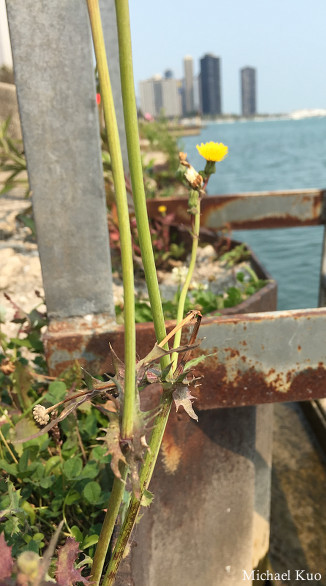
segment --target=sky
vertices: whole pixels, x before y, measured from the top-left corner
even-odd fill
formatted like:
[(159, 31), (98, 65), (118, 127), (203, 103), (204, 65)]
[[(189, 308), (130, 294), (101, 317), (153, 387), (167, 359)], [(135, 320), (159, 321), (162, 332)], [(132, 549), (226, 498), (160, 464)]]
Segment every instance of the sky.
[(221, 58), (222, 113), (240, 113), (240, 68), (246, 66), (256, 67), (257, 73), (257, 108), (259, 113), (283, 113), (306, 108), (326, 108), (326, 0), (223, 0), (206, 0), (130, 0), (130, 11), (136, 91), (140, 80), (149, 78), (158, 73), (163, 74), (166, 69), (172, 69), (176, 78), (183, 78), (183, 57), (190, 54), (194, 60), (194, 74), (199, 73), (199, 59), (206, 53), (212, 53)]

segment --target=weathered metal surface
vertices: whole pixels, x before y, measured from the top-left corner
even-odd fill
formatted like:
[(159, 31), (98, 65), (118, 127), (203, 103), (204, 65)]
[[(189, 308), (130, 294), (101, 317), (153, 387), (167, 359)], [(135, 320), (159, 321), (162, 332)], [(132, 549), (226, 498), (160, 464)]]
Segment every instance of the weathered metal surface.
[(33, 206), (47, 307), (50, 317), (60, 318), (104, 312), (114, 315), (109, 245), (100, 143), (91, 37), (86, 3), (74, 0), (7, 0), (7, 7), (15, 72), (15, 77), (30, 184), (33, 194)]
[[(316, 189), (263, 192), (254, 192), (204, 197), (201, 204), (201, 225), (208, 228), (219, 229), (225, 226), (236, 229), (282, 228), (287, 227), (325, 224), (325, 191)], [(188, 206), (187, 198), (164, 198), (147, 201), (149, 216), (159, 216), (158, 207), (165, 204), (168, 213), (174, 213), (176, 223), (182, 223), (186, 225), (190, 223), (190, 217), (187, 211)]]
[(320, 271), (319, 296), (318, 305), (320, 307), (321, 307), (326, 305), (326, 228), (324, 228), (324, 234), (322, 248), (322, 253)]
[[(45, 336), (45, 345), (47, 361), (52, 374), (57, 375), (70, 365), (75, 359), (95, 373), (109, 372), (113, 367), (108, 347), (108, 341), (113, 345), (119, 356), (123, 357), (124, 347), (123, 329), (117, 326), (112, 318), (105, 313), (72, 318), (64, 320), (52, 320)], [(237, 306), (223, 310), (223, 315), (230, 315), (254, 312), (271, 311), (276, 307), (277, 299), (277, 285), (251, 250), (251, 259), (253, 267), (259, 278), (267, 280), (267, 284), (261, 289)], [(154, 330), (150, 324), (137, 324), (137, 353), (142, 357), (151, 349), (155, 342)], [(206, 235), (206, 241), (216, 240), (216, 236), (211, 234)]]
[[(325, 345), (326, 317), (326, 308), (305, 310), (276, 312), (203, 318), (199, 334), (202, 341), (197, 353), (214, 354), (195, 368), (195, 374), (202, 377), (200, 386), (195, 389), (197, 410), (205, 410), (215, 408), (312, 399), (326, 397), (326, 349)], [(119, 327), (113, 328), (109, 332), (104, 319), (95, 336), (94, 322), (89, 328), (85, 322), (81, 324), (82, 334), (77, 335), (76, 330), (72, 332), (60, 322), (55, 330), (55, 323), (50, 326), (46, 344), (51, 372), (58, 373), (58, 367), (62, 368), (81, 356), (84, 363), (99, 367), (101, 371), (114, 371), (108, 345), (109, 341), (119, 356), (123, 357), (123, 329)], [(153, 346), (155, 340), (152, 323), (146, 323), (137, 325), (137, 349), (142, 358)], [(62, 333), (67, 347), (63, 350)], [(169, 322), (169, 329), (173, 328), (173, 322)]]
[[(47, 360), (51, 373), (56, 375), (76, 360), (95, 373), (101, 373), (111, 371), (113, 366), (108, 347), (108, 342), (114, 346), (116, 352), (123, 358), (124, 346), (123, 328), (117, 326), (110, 316), (106, 314), (97, 314), (63, 320), (52, 320), (45, 336), (45, 344)], [(223, 315), (229, 315), (265, 311), (271, 311), (276, 307), (277, 299), (277, 286), (255, 256), (252, 252), (252, 263), (258, 277), (268, 281), (264, 287), (235, 307), (223, 310)], [(155, 342), (154, 330), (151, 324), (137, 324), (137, 354), (142, 357), (151, 349)]]
[[(134, 586), (188, 586), (192, 584), (198, 586), (223, 586), (241, 584), (244, 570), (250, 573), (252, 569), (253, 547), (253, 512), (255, 504), (255, 458), (256, 408), (250, 407), (245, 409), (211, 410), (201, 413), (198, 423), (190, 420), (186, 414), (172, 410), (150, 487), (155, 495), (153, 505), (145, 511), (141, 522), (137, 525), (132, 539), (130, 559)], [(125, 585), (124, 581), (118, 582), (119, 586)]]
[(252, 567), (257, 568), (268, 553), (269, 549), (270, 521), (271, 490), (272, 457), (273, 435), (273, 421), (274, 405), (265, 405), (256, 406), (255, 454), (254, 458), (255, 466), (255, 498), (253, 528), (254, 532), (253, 541), (253, 552)]
[[(80, 364), (95, 373), (101, 373), (112, 370), (112, 364), (110, 353), (109, 344), (111, 343), (114, 347), (118, 346), (118, 351), (123, 353), (123, 328), (118, 326), (109, 314), (103, 314), (87, 315), (83, 317), (76, 317), (68, 319), (50, 320), (49, 326), (43, 338), (45, 349), (45, 354), (50, 374), (56, 376), (71, 365), (74, 361), (78, 360)], [(116, 339), (120, 341), (116, 345)]]
[(326, 350), (324, 342), (326, 327), (326, 309), (311, 309), (309, 310), (287, 311), (208, 319), (203, 321), (200, 332), (203, 339), (200, 350), (207, 353), (215, 352), (214, 356), (208, 357), (202, 372), (198, 367), (198, 374), (206, 373), (201, 386), (197, 390), (199, 409), (211, 409), (213, 404), (226, 407), (243, 405), (304, 400), (326, 396)]

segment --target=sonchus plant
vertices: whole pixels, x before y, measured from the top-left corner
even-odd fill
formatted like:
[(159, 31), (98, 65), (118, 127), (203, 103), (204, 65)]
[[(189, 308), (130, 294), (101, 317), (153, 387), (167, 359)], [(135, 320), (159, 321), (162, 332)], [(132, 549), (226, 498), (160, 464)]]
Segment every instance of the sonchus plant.
[[(206, 162), (205, 168), (198, 173), (190, 164), (185, 153), (180, 153), (179, 175), (189, 188), (188, 210), (192, 220), (192, 246), (190, 263), (179, 301), (176, 325), (167, 335), (157, 277), (147, 211), (138, 134), (137, 113), (134, 89), (128, 0), (116, 0), (116, 8), (120, 61), (121, 83), (130, 172), (139, 241), (157, 342), (151, 352), (140, 361), (136, 362), (136, 347), (134, 281), (131, 233), (123, 165), (100, 16), (98, 0), (87, 0), (94, 45), (114, 181), (120, 236), (124, 293), (125, 359), (124, 363), (113, 353), (116, 373), (106, 382), (100, 381), (85, 373), (86, 388), (71, 394), (48, 409), (39, 404), (33, 409), (36, 422), (44, 426), (33, 438), (53, 428), (87, 400), (108, 417), (108, 425), (97, 439), (105, 445), (107, 453), (111, 455), (111, 467), (114, 473), (114, 482), (92, 565), (90, 584), (107, 586), (113, 584), (141, 506), (148, 505), (152, 498), (148, 489), (161, 444), (171, 407), (174, 401), (177, 411), (182, 405), (190, 417), (197, 420), (192, 404), (191, 386), (196, 384), (190, 370), (206, 356), (191, 359), (191, 351), (198, 346), (196, 340), (201, 318), (200, 312), (194, 310), (184, 317), (185, 303), (195, 264), (200, 225), (200, 203), (210, 176), (215, 170), (215, 164), (226, 156), (228, 149), (224, 144), (211, 142), (197, 147)], [(108, 549), (127, 486), (131, 488), (129, 503), (108, 566), (104, 572)], [(153, 385), (162, 392), (160, 402), (152, 412), (143, 412), (141, 408), (141, 392)], [(187, 344), (180, 345), (183, 326), (193, 322), (193, 330)], [(147, 441), (147, 428), (150, 421), (151, 432)]]

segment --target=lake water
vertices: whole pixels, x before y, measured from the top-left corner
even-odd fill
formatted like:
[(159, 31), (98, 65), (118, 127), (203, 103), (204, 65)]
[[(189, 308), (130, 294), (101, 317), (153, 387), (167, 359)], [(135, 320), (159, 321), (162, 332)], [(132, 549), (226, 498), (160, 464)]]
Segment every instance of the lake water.
[[(222, 162), (217, 164), (217, 173), (211, 177), (208, 187), (208, 194), (229, 194), (238, 192), (306, 188), (326, 188), (326, 118), (313, 118), (301, 120), (274, 120), (254, 122), (216, 123), (207, 125), (199, 136), (182, 138), (180, 143), (188, 155), (188, 159), (198, 170), (203, 168), (203, 160), (196, 151), (196, 144), (209, 141), (224, 142), (229, 148), (229, 156)], [(266, 230), (233, 231), (234, 238), (248, 243), (269, 272), (278, 281), (278, 309), (288, 309), (316, 307), (318, 303), (319, 278), (323, 232), (323, 226)]]

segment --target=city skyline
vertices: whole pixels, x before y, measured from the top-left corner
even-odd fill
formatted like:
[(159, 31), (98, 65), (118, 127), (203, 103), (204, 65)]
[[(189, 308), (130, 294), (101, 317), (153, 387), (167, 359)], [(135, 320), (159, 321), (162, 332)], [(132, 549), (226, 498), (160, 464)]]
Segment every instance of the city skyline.
[[(137, 94), (139, 107), (143, 115), (147, 114), (156, 117), (163, 113), (168, 118), (199, 114), (211, 116), (218, 116), (224, 114), (222, 107), (221, 58), (210, 53), (206, 53), (199, 59), (199, 74), (194, 76), (193, 57), (187, 54), (183, 59), (183, 78), (175, 78), (173, 69), (166, 69), (163, 74), (156, 74), (145, 80), (139, 82)], [(257, 108), (257, 100), (256, 69), (249, 66), (240, 68), (239, 94), (240, 108), (242, 116), (250, 116), (258, 113)]]
[(193, 56), (195, 76), (199, 71), (199, 59), (207, 51), (222, 57), (222, 108), (224, 113), (240, 113), (239, 70), (248, 63), (259, 71), (259, 113), (283, 113), (306, 108), (326, 108), (326, 81), (324, 59), (326, 44), (323, 25), (326, 21), (326, 2), (322, 0), (310, 0), (309, 10), (303, 0), (278, 0), (262, 5), (261, 0), (235, 0), (231, 3), (220, 3), (208, 2), (203, 6), (194, 0), (189, 0), (186, 11), (181, 4), (166, 0), (158, 15), (148, 0), (140, 0), (130, 4), (135, 80), (137, 88), (139, 81), (167, 68), (173, 69), (177, 78), (183, 78), (183, 57), (188, 54)]

